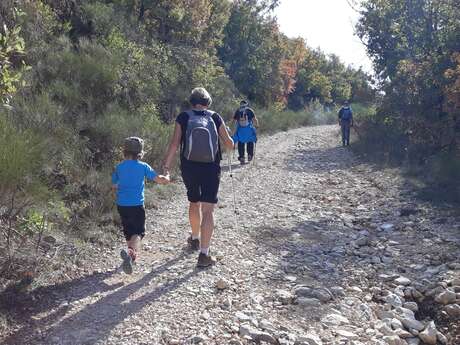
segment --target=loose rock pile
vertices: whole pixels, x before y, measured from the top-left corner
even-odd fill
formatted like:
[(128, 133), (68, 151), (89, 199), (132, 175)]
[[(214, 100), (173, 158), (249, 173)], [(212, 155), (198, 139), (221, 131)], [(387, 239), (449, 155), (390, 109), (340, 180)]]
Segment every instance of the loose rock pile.
[[(99, 274), (85, 278), (53, 292), (35, 295), (37, 303), (22, 314), (30, 316), (20, 328), (6, 338), (6, 344), (118, 344), (175, 344), (238, 345), (255, 344), (310, 345), (460, 344), (460, 262), (460, 223), (457, 210), (447, 205), (440, 210), (415, 198), (413, 190), (396, 170), (382, 170), (362, 162), (347, 149), (339, 147), (334, 125), (300, 129), (262, 139), (258, 145), (255, 166), (234, 167), (237, 215), (234, 214), (230, 178), (224, 168), (220, 203), (216, 213), (217, 226), (212, 249), (219, 261), (211, 270), (195, 270), (196, 255), (184, 249), (188, 228), (186, 201), (183, 191), (174, 201), (148, 213), (150, 224), (144, 243), (144, 252), (132, 277), (117, 273), (101, 277), (107, 269), (98, 266)], [(118, 263), (118, 246), (113, 246), (109, 262), (114, 268)]]

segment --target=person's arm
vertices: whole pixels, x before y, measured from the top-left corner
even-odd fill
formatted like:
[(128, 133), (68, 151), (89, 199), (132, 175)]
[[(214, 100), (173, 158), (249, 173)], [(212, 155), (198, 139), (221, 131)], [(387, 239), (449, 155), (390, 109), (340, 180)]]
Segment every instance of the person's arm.
[(342, 110), (344, 108), (341, 108), (338, 113), (338, 122), (340, 126), (341, 124)]
[(233, 118), (233, 128), (234, 132), (233, 133), (235, 134), (237, 130), (238, 118), (238, 111), (235, 111)]
[(145, 175), (147, 179), (155, 182), (159, 184), (168, 184), (170, 181), (170, 177), (168, 172), (166, 175), (167, 176), (162, 175), (158, 175), (151, 167), (151, 166), (147, 164), (145, 165), (146, 169)]
[(169, 145), (164, 161), (164, 163), (163, 167), (165, 175), (168, 176), (170, 171), (173, 160), (178, 149), (179, 148), (182, 135), (182, 130), (180, 124), (176, 122), (174, 132)]
[(350, 107), (350, 115), (351, 113), (350, 122), (350, 126), (353, 127), (354, 123), (353, 114), (353, 112)]
[(234, 146), (234, 144), (233, 140), (228, 132), (226, 128), (225, 121), (224, 123), (222, 119), (222, 124), (220, 125), (219, 130), (218, 129), (220, 139), (224, 146), (227, 150), (233, 150)]
[(256, 128), (260, 127), (259, 126), (258, 118), (257, 118), (255, 114), (254, 115), (253, 121)]
[(118, 188), (118, 177), (117, 170), (115, 170), (112, 174), (112, 186), (111, 188), (113, 196), (115, 196)]
[(238, 127), (238, 121), (239, 120), (235, 119), (233, 121), (233, 134), (235, 135), (237, 131)]
[(111, 190), (112, 194), (112, 197), (115, 198), (116, 198), (118, 187), (118, 185), (116, 184), (112, 184)]

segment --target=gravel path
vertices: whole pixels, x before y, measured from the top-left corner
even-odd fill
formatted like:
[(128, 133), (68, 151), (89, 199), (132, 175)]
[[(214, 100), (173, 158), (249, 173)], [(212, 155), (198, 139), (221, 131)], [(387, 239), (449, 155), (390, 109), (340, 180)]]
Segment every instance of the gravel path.
[[(45, 288), (33, 307), (23, 311), (29, 320), (2, 342), (6, 344), (231, 344), (235, 345), (258, 343), (294, 345), (317, 344), (421, 344), (421, 339), (434, 342), (418, 333), (431, 331), (429, 320), (435, 320), (434, 344), (443, 344), (442, 331), (447, 334), (446, 344), (460, 344), (454, 337), (460, 315), (455, 311), (460, 300), (460, 222), (455, 209), (447, 206), (439, 209), (416, 200), (414, 192), (396, 170), (382, 170), (360, 161), (349, 149), (338, 147), (336, 126), (321, 126), (294, 130), (263, 138), (258, 145), (255, 164), (233, 168), (236, 203), (234, 212), (231, 180), (227, 168), (223, 171), (221, 198), (216, 214), (216, 229), (212, 250), (219, 260), (213, 268), (201, 271), (195, 268), (197, 256), (184, 246), (188, 231), (185, 193), (181, 187), (175, 200), (148, 215), (148, 230), (141, 259), (132, 276), (126, 276), (118, 271), (118, 248), (100, 252), (111, 256), (110, 262), (102, 264), (94, 263), (99, 268), (92, 274), (59, 286)], [(446, 292), (454, 292), (448, 303), (426, 303)], [(423, 323), (421, 329), (406, 326), (404, 318)], [(440, 316), (447, 307), (453, 310), (446, 319)], [(409, 308), (415, 311), (415, 315), (406, 315)]]

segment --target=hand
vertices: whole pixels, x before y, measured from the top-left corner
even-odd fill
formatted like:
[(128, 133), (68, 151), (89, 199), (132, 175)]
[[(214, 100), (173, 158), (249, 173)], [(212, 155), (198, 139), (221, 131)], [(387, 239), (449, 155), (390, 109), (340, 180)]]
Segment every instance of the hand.
[(117, 191), (118, 187), (117, 185), (112, 185), (111, 192), (112, 197), (115, 198), (116, 198)]
[(171, 182), (169, 173), (168, 175), (158, 175), (156, 179), (154, 180), (159, 184), (169, 184)]

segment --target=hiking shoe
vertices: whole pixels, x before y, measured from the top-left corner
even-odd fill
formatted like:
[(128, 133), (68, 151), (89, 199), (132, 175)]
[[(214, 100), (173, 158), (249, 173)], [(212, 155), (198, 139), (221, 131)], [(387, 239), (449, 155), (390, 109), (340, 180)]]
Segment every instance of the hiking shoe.
[(238, 158), (239, 162), (240, 160), (241, 165), (244, 165), (245, 163), (245, 158), (244, 157), (242, 158)]
[(254, 156), (248, 156), (248, 162), (252, 161), (253, 157)]
[(191, 235), (187, 240), (189, 245), (191, 249), (191, 250), (196, 251), (200, 249), (200, 240), (198, 239), (192, 239)]
[(215, 264), (216, 262), (216, 260), (210, 255), (205, 255), (204, 253), (200, 253), (198, 258), (197, 267), (202, 268), (209, 267)]
[(121, 266), (123, 270), (126, 274), (132, 274), (133, 270), (133, 260), (131, 256), (126, 249), (122, 249), (120, 253), (120, 255), (123, 261)]

